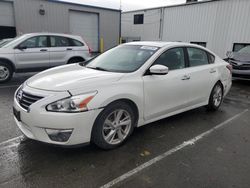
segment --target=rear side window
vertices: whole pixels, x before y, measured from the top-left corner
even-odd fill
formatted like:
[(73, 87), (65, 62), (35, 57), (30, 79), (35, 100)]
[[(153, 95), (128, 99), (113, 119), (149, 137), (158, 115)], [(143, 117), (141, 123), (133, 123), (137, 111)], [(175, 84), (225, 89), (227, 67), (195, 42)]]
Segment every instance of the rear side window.
[(174, 49), (170, 49), (165, 52), (163, 52), (160, 56), (155, 62), (154, 64), (157, 64), (166, 66), (170, 69), (168, 70), (173, 70), (185, 68), (185, 63), (184, 52), (183, 48), (172, 48)]
[(189, 60), (190, 67), (205, 65), (209, 64), (209, 62), (207, 52), (201, 49), (197, 48), (187, 48), (187, 49)]
[(209, 64), (213, 64), (215, 61), (215, 56), (207, 52), (209, 63)]
[(83, 46), (85, 45), (81, 42), (77, 40), (73, 39), (71, 39), (71, 46)]
[(70, 42), (68, 38), (59, 36), (51, 36), (50, 39), (51, 47), (65, 47), (70, 46)]

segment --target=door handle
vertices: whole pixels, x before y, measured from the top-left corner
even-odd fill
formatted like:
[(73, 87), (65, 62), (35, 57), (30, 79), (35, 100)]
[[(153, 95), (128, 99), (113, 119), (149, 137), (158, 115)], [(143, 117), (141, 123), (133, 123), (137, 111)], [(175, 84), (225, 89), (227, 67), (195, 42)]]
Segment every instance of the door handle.
[(65, 50), (74, 50), (72, 48), (68, 48)]
[(182, 78), (182, 80), (189, 80), (190, 78), (190, 76), (188, 75), (184, 75)]
[(216, 69), (210, 69), (210, 73), (215, 73), (216, 71)]
[(39, 51), (44, 52), (49, 51), (46, 49), (42, 49)]

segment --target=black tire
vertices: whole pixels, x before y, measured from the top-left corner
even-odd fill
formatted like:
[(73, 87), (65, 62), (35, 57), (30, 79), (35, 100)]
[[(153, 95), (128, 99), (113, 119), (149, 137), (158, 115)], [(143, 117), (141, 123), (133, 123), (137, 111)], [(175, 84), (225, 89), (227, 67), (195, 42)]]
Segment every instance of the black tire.
[[(12, 65), (7, 64), (9, 63), (4, 62), (0, 62), (0, 71), (3, 71), (2, 73), (3, 77), (2, 79), (1, 76), (1, 72), (0, 73), (0, 83), (4, 83), (9, 81), (9, 79), (10, 81), (13, 75), (13, 70), (11, 66)], [(7, 74), (5, 73), (4, 73), (4, 72), (9, 72), (8, 73), (5, 78), (4, 74)], [(1, 70), (2, 69), (4, 70)]]
[[(95, 122), (92, 131), (91, 140), (94, 144), (103, 149), (107, 150), (116, 148), (126, 142), (126, 141), (132, 133), (134, 129), (135, 125), (137, 121), (137, 118), (134, 111), (132, 107), (126, 103), (122, 101), (119, 101), (112, 103), (109, 105), (100, 113)], [(125, 110), (130, 115), (131, 119), (131, 125), (127, 135), (124, 140), (119, 143), (115, 144), (111, 144), (107, 142), (104, 138), (103, 132), (104, 128), (104, 123), (107, 118), (113, 113), (118, 110)]]
[[(219, 107), (220, 107), (223, 100), (223, 87), (221, 83), (219, 81), (213, 88), (209, 98), (209, 102), (207, 106), (206, 105), (207, 109), (207, 110), (211, 111), (215, 111), (219, 109)], [(217, 89), (221, 90), (220, 91), (220, 95), (222, 96), (217, 96), (218, 99), (220, 97), (219, 103), (218, 100), (216, 103), (215, 101), (215, 95), (218, 95), (218, 92), (217, 94), (215, 93), (219, 91)]]
[(84, 62), (85, 60), (81, 58), (75, 57), (76, 58), (71, 58), (68, 62), (67, 64), (74, 64), (75, 63)]

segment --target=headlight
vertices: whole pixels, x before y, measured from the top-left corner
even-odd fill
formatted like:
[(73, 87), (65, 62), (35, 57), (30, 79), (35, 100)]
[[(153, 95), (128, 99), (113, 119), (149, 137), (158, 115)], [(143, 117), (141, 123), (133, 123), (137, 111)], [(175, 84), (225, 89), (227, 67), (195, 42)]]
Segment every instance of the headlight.
[(81, 95), (78, 95), (63, 99), (55, 102), (48, 105), (47, 105), (46, 109), (47, 111), (58, 112), (80, 112), (87, 111), (88, 109), (87, 105), (94, 97), (97, 93), (98, 92), (94, 92), (94, 93), (85, 94)]
[(21, 89), (23, 89), (23, 85), (19, 86), (19, 87), (16, 92), (16, 96), (15, 96), (17, 101), (20, 102), (21, 99), (23, 94), (23, 90)]

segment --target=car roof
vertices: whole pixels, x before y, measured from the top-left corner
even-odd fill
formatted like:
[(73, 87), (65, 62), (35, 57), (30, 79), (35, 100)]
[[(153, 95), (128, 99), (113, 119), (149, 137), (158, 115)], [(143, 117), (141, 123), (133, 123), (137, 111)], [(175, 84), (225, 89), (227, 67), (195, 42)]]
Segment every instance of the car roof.
[(194, 44), (193, 44), (182, 42), (173, 42), (157, 41), (138, 41), (136, 42), (129, 42), (124, 44), (127, 45), (139, 45), (152, 46), (161, 48), (164, 47), (179, 46), (190, 46), (202, 48), (204, 47)]
[(22, 35), (31, 36), (46, 35), (53, 35), (58, 36), (73, 37), (80, 37), (77, 35), (69, 34), (59, 33), (45, 32), (39, 32), (35, 33), (27, 33)]

